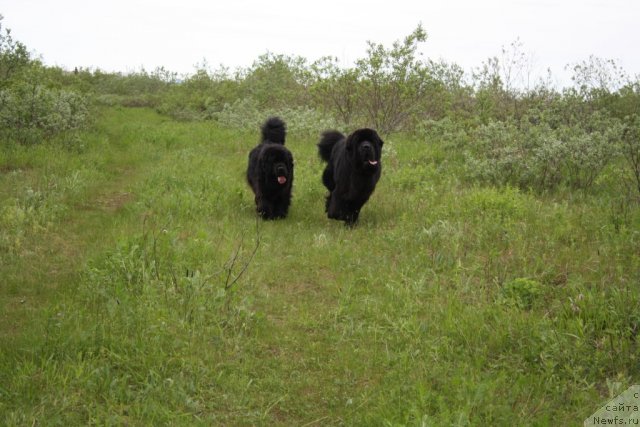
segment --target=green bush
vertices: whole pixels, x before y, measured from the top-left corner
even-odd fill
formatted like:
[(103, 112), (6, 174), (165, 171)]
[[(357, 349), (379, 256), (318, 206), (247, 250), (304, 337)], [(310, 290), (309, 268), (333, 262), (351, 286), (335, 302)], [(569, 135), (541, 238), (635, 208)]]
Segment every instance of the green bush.
[(636, 114), (635, 115), (626, 117), (622, 133), (621, 142), (621, 151), (627, 165), (628, 178), (631, 183), (637, 190), (640, 194), (640, 116)]
[(222, 126), (256, 132), (268, 116), (277, 116), (281, 117), (285, 120), (289, 134), (319, 135), (322, 130), (339, 127), (338, 123), (333, 119), (315, 110), (308, 107), (286, 107), (278, 109), (260, 109), (257, 102), (250, 98), (240, 99), (231, 104), (226, 104), (221, 111), (217, 112), (213, 111), (208, 114)]
[(471, 178), (492, 183), (498, 185), (510, 183), (511, 184), (520, 185), (526, 171), (525, 166), (525, 152), (522, 148), (523, 139), (515, 124), (508, 122), (492, 121), (475, 130), (472, 137), (472, 143), (467, 154), (467, 168)]
[(308, 89), (310, 81), (310, 72), (305, 58), (294, 56), (278, 55), (267, 53), (259, 57), (250, 68), (240, 73), (242, 77), (239, 89), (241, 98), (252, 98), (262, 110), (300, 107), (308, 105), (309, 101)]
[(31, 59), (26, 47), (21, 43), (13, 40), (9, 29), (2, 34), (2, 17), (0, 14), (0, 138), (26, 144), (35, 144), (64, 132), (76, 130), (84, 126), (88, 118), (87, 100), (84, 96), (68, 88), (56, 88), (55, 82), (50, 79), (51, 73), (39, 62)]
[(566, 147), (566, 154), (563, 167), (566, 172), (568, 185), (572, 188), (589, 188), (594, 184), (595, 180), (609, 163), (618, 153), (618, 142), (622, 133), (620, 124), (616, 122), (611, 122), (608, 127), (590, 132), (579, 129), (566, 129), (566, 135), (561, 135), (562, 141)]
[(39, 84), (20, 83), (12, 87), (0, 91), (0, 134), (4, 137), (25, 144), (35, 144), (51, 138), (63, 132), (78, 130), (86, 124), (89, 116), (87, 101), (85, 97), (73, 91), (49, 89)]
[(158, 112), (171, 116), (179, 120), (204, 120), (211, 119), (211, 113), (221, 111), (225, 104), (232, 103), (242, 98), (240, 90), (240, 81), (235, 77), (230, 75), (227, 69), (223, 68), (213, 72), (206, 69), (206, 63), (192, 75), (179, 82), (175, 80), (171, 82), (161, 94), (161, 98), (156, 107)]
[(419, 138), (424, 139), (427, 143), (442, 142), (453, 148), (460, 149), (465, 148), (468, 144), (470, 139), (467, 129), (464, 124), (449, 117), (438, 120), (427, 119), (417, 124), (416, 129), (416, 133)]
[(21, 74), (24, 69), (28, 67), (31, 61), (28, 51), (25, 45), (18, 41), (13, 40), (10, 30), (6, 28), (2, 34), (2, 24), (3, 16), (0, 14), (0, 89), (9, 86), (14, 79)]
[(597, 115), (593, 115), (586, 125), (562, 126), (554, 129), (547, 123), (532, 125), (525, 120), (525, 123), (492, 121), (476, 129), (473, 136), (473, 142), (467, 152), (467, 170), (471, 178), (491, 183), (495, 185), (515, 185), (525, 189), (532, 188), (539, 191), (552, 190), (562, 185), (575, 189), (587, 189), (593, 186), (597, 178), (618, 154), (619, 150), (618, 142), (622, 134), (622, 125), (616, 120), (603, 118)]

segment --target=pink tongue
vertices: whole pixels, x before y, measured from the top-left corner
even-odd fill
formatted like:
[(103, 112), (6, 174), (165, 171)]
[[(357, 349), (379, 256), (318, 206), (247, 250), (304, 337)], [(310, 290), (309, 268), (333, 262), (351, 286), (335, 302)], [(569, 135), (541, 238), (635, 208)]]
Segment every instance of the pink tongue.
[(369, 160), (368, 162), (372, 165), (377, 165), (378, 163), (378, 161), (374, 160)]
[(279, 176), (278, 175), (277, 180), (279, 184), (283, 184), (286, 183), (287, 180), (285, 176)]

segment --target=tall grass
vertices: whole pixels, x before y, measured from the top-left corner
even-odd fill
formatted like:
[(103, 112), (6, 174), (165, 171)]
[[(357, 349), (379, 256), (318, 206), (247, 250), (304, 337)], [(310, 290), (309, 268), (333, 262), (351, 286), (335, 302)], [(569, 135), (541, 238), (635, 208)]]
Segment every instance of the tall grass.
[[(287, 143), (296, 160), (296, 179), (290, 216), (282, 221), (256, 223), (254, 201), (243, 176), (248, 153), (259, 133), (218, 127), (213, 123), (179, 123), (143, 109), (103, 109), (93, 131), (83, 133), (84, 150), (51, 157), (55, 143), (29, 151), (3, 151), (0, 180), (4, 233), (21, 244), (4, 243), (0, 265), (6, 285), (0, 288), (4, 308), (0, 323), (0, 418), (6, 425), (162, 424), (355, 425), (578, 425), (618, 388), (633, 384), (640, 376), (637, 347), (640, 264), (638, 253), (640, 214), (636, 205), (620, 206), (604, 187), (593, 193), (534, 193), (521, 188), (474, 184), (464, 177), (464, 157), (451, 149), (450, 140), (393, 135), (386, 136), (383, 177), (354, 230), (326, 218), (315, 139), (304, 131), (292, 133)], [(56, 256), (63, 249), (74, 257), (63, 261)], [(20, 209), (31, 219), (15, 220)]]

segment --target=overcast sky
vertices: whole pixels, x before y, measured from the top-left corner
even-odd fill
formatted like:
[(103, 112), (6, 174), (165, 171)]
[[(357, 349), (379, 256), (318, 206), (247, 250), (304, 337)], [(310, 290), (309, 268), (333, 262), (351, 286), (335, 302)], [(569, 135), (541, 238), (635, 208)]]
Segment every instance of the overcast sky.
[(108, 71), (152, 70), (158, 66), (181, 73), (190, 73), (205, 59), (213, 69), (220, 63), (232, 68), (249, 66), (259, 55), (268, 52), (302, 56), (311, 61), (327, 55), (335, 56), (346, 65), (365, 55), (368, 40), (389, 45), (395, 40), (402, 39), (421, 23), (429, 36), (420, 50), (426, 57), (454, 62), (468, 70), (479, 65), (489, 57), (500, 54), (501, 49), (519, 38), (525, 52), (534, 58), (533, 64), (538, 75), (550, 67), (558, 81), (566, 79), (565, 65), (585, 60), (591, 55), (616, 60), (632, 77), (640, 73), (640, 0), (493, 0), (355, 1), (317, 0), (312, 2), (239, 0), (209, 1), (183, 0), (0, 0), (0, 12), (4, 17), (3, 26), (12, 29), (14, 39), (21, 41), (47, 64), (71, 69), (75, 66), (97, 68)]

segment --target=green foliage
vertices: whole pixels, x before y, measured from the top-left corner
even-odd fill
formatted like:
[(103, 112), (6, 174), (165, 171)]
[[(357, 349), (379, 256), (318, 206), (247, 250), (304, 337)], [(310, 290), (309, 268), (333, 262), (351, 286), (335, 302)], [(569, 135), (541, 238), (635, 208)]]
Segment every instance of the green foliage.
[(462, 149), (468, 145), (469, 137), (467, 127), (463, 124), (448, 117), (438, 120), (425, 120), (418, 124), (416, 128), (416, 134), (428, 143), (441, 142), (454, 149)]
[[(177, 74), (168, 71), (161, 67), (150, 73), (143, 69), (137, 72), (133, 72), (126, 75), (119, 73), (104, 73), (98, 70), (89, 77), (92, 92), (96, 98), (97, 103), (107, 105), (121, 105), (127, 107), (158, 107), (166, 93), (172, 85), (176, 84)], [(77, 81), (79, 76), (74, 72)]]
[(539, 122), (539, 118), (535, 117), (536, 125), (530, 123), (531, 116), (525, 117), (524, 122), (519, 124), (510, 121), (504, 122), (490, 122), (477, 128), (473, 138), (474, 143), (470, 146), (467, 165), (471, 178), (483, 180), (499, 185), (510, 184), (525, 188), (533, 188), (539, 191), (552, 190), (561, 185), (576, 189), (587, 189), (592, 187), (599, 175), (618, 154), (618, 142), (622, 133), (622, 127), (618, 121), (606, 119), (597, 114), (593, 114), (586, 125), (567, 126), (562, 125), (554, 129), (550, 123)]
[(231, 76), (225, 67), (210, 73), (205, 63), (192, 75), (180, 82), (169, 85), (157, 108), (159, 112), (169, 115), (180, 120), (203, 120), (212, 118), (212, 113), (222, 110), (225, 104), (234, 102), (240, 98), (240, 83), (237, 77)]
[(313, 72), (314, 83), (310, 90), (313, 101), (317, 105), (324, 111), (335, 115), (338, 121), (346, 126), (349, 126), (361, 120), (360, 116), (362, 113), (359, 107), (360, 74), (357, 69), (344, 69), (339, 66), (335, 57), (324, 57), (312, 64), (311, 68)]
[[(631, 385), (639, 373), (637, 346), (640, 260), (636, 256), (640, 215), (636, 203), (612, 212), (613, 195), (604, 191), (586, 195), (558, 192), (541, 195), (510, 186), (470, 185), (459, 177), (465, 159), (456, 152), (474, 143), (473, 129), (450, 117), (424, 124), (425, 138), (395, 134), (386, 139), (383, 176), (354, 230), (326, 219), (315, 136), (295, 132), (287, 143), (296, 157), (297, 168), (291, 213), (286, 220), (256, 223), (253, 195), (243, 178), (247, 153), (256, 141), (255, 130), (246, 132), (211, 121), (181, 122), (147, 109), (100, 108), (91, 128), (79, 132), (86, 149), (77, 151), (55, 144), (3, 146), (0, 150), (0, 227), (2, 283), (0, 297), (0, 423), (10, 425), (160, 424), (175, 425), (248, 424), (447, 425), (454, 419), (467, 424), (511, 425), (521, 423), (571, 425), (599, 407), (612, 381)], [(518, 135), (518, 125), (500, 126), (491, 121), (489, 134)]]
[(628, 174), (627, 178), (631, 181), (631, 185), (635, 187), (640, 194), (640, 115), (637, 114), (625, 119), (624, 128), (622, 132), (621, 145), (621, 151), (627, 165)]
[(72, 72), (44, 67), (29, 59), (24, 46), (12, 40), (9, 32), (2, 36), (2, 65), (12, 77), (3, 82), (0, 105), (4, 137), (31, 144), (80, 127), (86, 122), (88, 98), (103, 106), (152, 107), (163, 114), (185, 121), (213, 121), (238, 129), (253, 130), (267, 115), (278, 114), (290, 123), (290, 129), (309, 134), (331, 127), (350, 129), (363, 126), (376, 127), (383, 135), (400, 131), (415, 134), (428, 140), (439, 139), (467, 154), (470, 176), (499, 185), (507, 184), (540, 190), (552, 190), (562, 186), (590, 190), (610, 165), (619, 161), (621, 122), (640, 108), (639, 86), (613, 61), (594, 57), (573, 66), (574, 87), (556, 90), (551, 79), (531, 82), (532, 60), (519, 39), (502, 49), (500, 55), (489, 58), (468, 76), (458, 65), (420, 57), (419, 46), (427, 41), (427, 32), (419, 25), (412, 33), (388, 46), (369, 41), (366, 55), (349, 68), (342, 65), (333, 57), (324, 57), (310, 64), (304, 58), (271, 53), (263, 54), (248, 68), (231, 71), (223, 66), (213, 71), (204, 61), (193, 74), (180, 77), (163, 68), (126, 74), (76, 69)]
[(183, 120), (207, 120), (216, 118), (218, 114), (227, 115), (223, 110), (228, 109), (230, 105), (253, 103), (256, 109), (263, 112), (286, 109), (309, 108), (307, 90), (309, 73), (303, 58), (271, 54), (267, 53), (259, 58), (251, 67), (245, 70), (237, 70), (234, 76), (226, 68), (222, 67), (215, 71), (209, 71), (206, 62), (194, 74), (178, 84), (171, 85), (170, 89), (158, 107), (158, 111)]
[(59, 134), (72, 132), (82, 128), (88, 120), (88, 108), (86, 99), (75, 91), (49, 89), (35, 81), (16, 83), (12, 87), (0, 91), (0, 136), (27, 145), (36, 144), (49, 139)]
[(6, 88), (23, 70), (27, 68), (31, 61), (28, 51), (25, 45), (18, 41), (13, 40), (10, 29), (4, 27), (4, 33), (2, 32), (3, 28), (2, 24), (3, 16), (0, 14), (0, 90)]
[(309, 71), (306, 65), (306, 59), (299, 57), (292, 57), (268, 53), (259, 57), (250, 68), (243, 72), (242, 84), (240, 89), (243, 96), (252, 98), (260, 109), (289, 108), (306, 105), (308, 101)]
[(30, 234), (40, 232), (51, 226), (52, 222), (59, 217), (60, 213), (63, 209), (62, 205), (57, 204), (52, 197), (39, 191), (36, 191), (31, 188), (27, 188), (25, 192), (12, 200), (7, 200), (0, 213), (0, 253), (7, 255), (17, 255), (21, 252), (25, 237)]
[(367, 57), (360, 59), (356, 61), (357, 69), (362, 78), (361, 92), (358, 101), (364, 105), (366, 121), (385, 134), (400, 129), (405, 126), (420, 107), (420, 101), (426, 95), (425, 91), (431, 77), (423, 63), (416, 58), (418, 43), (425, 42), (427, 38), (427, 34), (420, 24), (416, 29), (401, 42), (395, 41), (391, 49), (386, 48), (381, 44), (368, 41)]
[(506, 283), (502, 286), (498, 301), (503, 304), (523, 309), (531, 309), (536, 301), (543, 295), (543, 289), (541, 284), (534, 280), (526, 278), (517, 278)]
[(588, 59), (572, 66), (573, 73), (572, 80), (579, 93), (585, 98), (596, 98), (601, 95), (614, 92), (628, 82), (629, 78), (623, 69), (622, 70), (614, 60), (601, 58), (591, 55)]
[(220, 112), (211, 112), (211, 117), (220, 124), (227, 127), (249, 131), (257, 134), (266, 117), (271, 116), (277, 116), (286, 118), (287, 129), (289, 134), (317, 135), (320, 130), (335, 128), (337, 125), (335, 121), (319, 112), (307, 107), (296, 107), (290, 108), (286, 107), (261, 109), (258, 107), (258, 103), (251, 98), (247, 98), (237, 101), (230, 105), (226, 104)]
[(312, 99), (325, 111), (332, 112), (338, 120), (348, 126), (373, 126), (385, 134), (400, 130), (413, 130), (420, 121), (426, 118), (434, 119), (443, 117), (449, 114), (453, 108), (465, 104), (464, 97), (469, 95), (463, 80), (463, 70), (454, 64), (429, 60), (425, 62), (419, 59), (418, 48), (420, 43), (426, 42), (427, 34), (420, 25), (402, 41), (397, 41), (389, 48), (373, 42), (368, 42), (367, 56), (357, 60), (355, 68), (344, 68), (339, 66), (337, 60), (332, 57), (325, 57), (315, 62), (311, 67), (313, 79), (311, 87)]
[[(235, 309), (230, 305), (236, 290), (234, 281), (239, 279), (244, 271), (237, 258), (232, 258), (226, 266), (223, 260), (217, 266), (214, 260), (206, 260), (212, 249), (212, 239), (202, 231), (193, 242), (186, 242), (175, 229), (162, 228), (153, 222), (154, 218), (147, 218), (147, 229), (143, 235), (133, 235), (118, 243), (114, 249), (88, 267), (80, 291), (85, 299), (98, 311), (98, 315), (112, 317), (111, 327), (136, 327), (131, 322), (140, 320), (130, 318), (145, 307), (163, 316), (175, 326), (199, 325), (208, 328), (214, 333), (219, 333), (227, 328), (240, 327), (248, 331), (255, 314), (244, 309)], [(242, 254), (242, 262), (247, 263), (251, 254)], [(195, 264), (198, 268), (193, 270)]]
[(608, 112), (611, 116), (623, 120), (625, 117), (635, 115), (640, 109), (640, 79), (638, 79), (634, 82), (629, 82), (616, 91), (603, 94), (594, 101), (597, 109)]
[(0, 139), (7, 141), (16, 141), (23, 144), (32, 145), (51, 139), (57, 135), (75, 131), (83, 127), (88, 119), (87, 99), (73, 90), (53, 88), (51, 82), (46, 78), (51, 74), (37, 61), (32, 61), (25, 46), (19, 42), (13, 40), (8, 29), (2, 35), (1, 16), (0, 14)]

